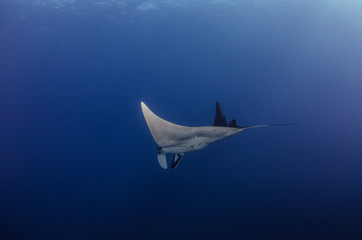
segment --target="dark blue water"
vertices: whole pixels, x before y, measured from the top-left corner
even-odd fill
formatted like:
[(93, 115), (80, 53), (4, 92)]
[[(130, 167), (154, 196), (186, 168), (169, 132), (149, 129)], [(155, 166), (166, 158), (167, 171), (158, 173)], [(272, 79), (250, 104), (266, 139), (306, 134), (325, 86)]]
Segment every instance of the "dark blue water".
[[(0, 0), (0, 239), (248, 239), (362, 239), (362, 4), (358, 1), (177, 1), (42, 1)], [(157, 147), (145, 123), (140, 106), (142, 100), (156, 113), (171, 122), (192, 126), (212, 125), (216, 101), (220, 101), (228, 121), (235, 117), (241, 126), (270, 123), (297, 123), (301, 125), (246, 130), (239, 135), (213, 144), (201, 151), (185, 155), (177, 169), (165, 171), (158, 165), (156, 157)]]

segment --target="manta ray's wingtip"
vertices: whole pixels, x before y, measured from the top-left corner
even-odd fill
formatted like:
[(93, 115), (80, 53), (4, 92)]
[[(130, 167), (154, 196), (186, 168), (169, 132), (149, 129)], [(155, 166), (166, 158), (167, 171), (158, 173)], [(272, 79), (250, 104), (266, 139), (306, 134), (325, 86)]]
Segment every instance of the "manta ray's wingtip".
[(148, 109), (147, 105), (142, 101), (141, 102), (141, 108), (143, 112), (147, 109)]

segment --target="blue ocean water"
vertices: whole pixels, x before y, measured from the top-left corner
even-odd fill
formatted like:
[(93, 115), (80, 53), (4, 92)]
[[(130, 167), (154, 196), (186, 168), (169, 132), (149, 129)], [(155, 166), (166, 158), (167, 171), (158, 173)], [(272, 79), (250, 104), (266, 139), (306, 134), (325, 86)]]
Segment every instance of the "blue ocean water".
[[(155, 1), (95, 0), (0, 0), (0, 239), (268, 239), (362, 239), (362, 2), (329, 0), (303, 1), (299, 0), (239, 0), (190, 1), (182, 0)], [(228, 120), (235, 118), (240, 126), (272, 123), (297, 123), (301, 125), (246, 130), (239, 135), (215, 143), (201, 151), (186, 155), (176, 170), (164, 170), (157, 164), (157, 147), (145, 123), (140, 106), (142, 100), (157, 114), (171, 122), (191, 126), (212, 125), (214, 118), (216, 101), (220, 102)]]

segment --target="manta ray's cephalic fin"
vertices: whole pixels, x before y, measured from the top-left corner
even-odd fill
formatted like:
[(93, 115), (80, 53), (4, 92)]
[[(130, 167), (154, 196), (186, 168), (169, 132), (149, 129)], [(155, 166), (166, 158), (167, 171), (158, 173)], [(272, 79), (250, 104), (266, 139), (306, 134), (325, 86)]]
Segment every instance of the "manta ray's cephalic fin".
[(173, 159), (171, 165), (171, 169), (175, 169), (176, 168), (183, 157), (185, 155), (182, 153), (175, 153), (173, 157)]
[(163, 169), (167, 169), (167, 161), (166, 154), (161, 150), (163, 149), (159, 148), (158, 151), (157, 157), (159, 164)]

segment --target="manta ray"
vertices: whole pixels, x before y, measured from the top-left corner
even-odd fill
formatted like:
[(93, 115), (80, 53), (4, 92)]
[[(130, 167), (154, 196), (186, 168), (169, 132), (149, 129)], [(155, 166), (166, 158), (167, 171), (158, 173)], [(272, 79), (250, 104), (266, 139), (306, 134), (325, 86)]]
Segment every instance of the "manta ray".
[(236, 135), (246, 129), (272, 126), (289, 125), (296, 125), (294, 124), (271, 124), (248, 126), (241, 127), (236, 125), (236, 120), (234, 119), (227, 123), (226, 119), (219, 102), (216, 102), (216, 113), (213, 126), (208, 126), (194, 127), (184, 126), (172, 123), (161, 118), (151, 111), (144, 102), (141, 102), (142, 111), (147, 124), (152, 136), (159, 147), (157, 157), (159, 163), (162, 168), (167, 169), (167, 161), (166, 154), (174, 154), (171, 164), (171, 169), (176, 168), (183, 157), (185, 153), (193, 152), (204, 148), (214, 142), (230, 136)]

